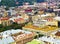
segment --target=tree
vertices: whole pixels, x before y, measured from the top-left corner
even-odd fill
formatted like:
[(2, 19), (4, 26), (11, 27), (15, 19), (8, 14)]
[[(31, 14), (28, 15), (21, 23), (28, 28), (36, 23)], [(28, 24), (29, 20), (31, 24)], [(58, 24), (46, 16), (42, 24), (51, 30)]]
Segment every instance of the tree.
[(3, 5), (11, 7), (11, 6), (15, 6), (15, 0), (2, 0), (1, 3)]
[(0, 28), (4, 27), (2, 26), (4, 25), (0, 24)]
[(8, 5), (5, 9), (5, 10), (9, 10), (9, 9)]
[(59, 7), (60, 10), (60, 4), (58, 5)]

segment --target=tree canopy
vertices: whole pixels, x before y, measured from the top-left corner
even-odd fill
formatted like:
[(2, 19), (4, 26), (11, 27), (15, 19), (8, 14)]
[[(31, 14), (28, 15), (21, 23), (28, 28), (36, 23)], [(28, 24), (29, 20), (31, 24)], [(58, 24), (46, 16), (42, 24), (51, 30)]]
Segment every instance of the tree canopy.
[(11, 6), (15, 6), (16, 4), (15, 5), (15, 0), (2, 0), (1, 3), (1, 5), (5, 5), (11, 7)]
[[(24, 2), (29, 2), (30, 4), (34, 4), (32, 3), (36, 2), (36, 0), (1, 0), (1, 5), (10, 6), (8, 7), (14, 6), (12, 7), (19, 5), (23, 5)], [(18, 3), (18, 4), (15, 3), (19, 2)]]

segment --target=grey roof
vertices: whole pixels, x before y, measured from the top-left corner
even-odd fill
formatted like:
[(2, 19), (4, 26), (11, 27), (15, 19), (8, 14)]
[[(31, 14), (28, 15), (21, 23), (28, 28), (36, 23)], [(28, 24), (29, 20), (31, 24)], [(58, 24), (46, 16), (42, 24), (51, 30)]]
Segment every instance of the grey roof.
[(9, 37), (0, 39), (0, 44), (8, 44), (14, 42), (14, 40), (10, 35)]

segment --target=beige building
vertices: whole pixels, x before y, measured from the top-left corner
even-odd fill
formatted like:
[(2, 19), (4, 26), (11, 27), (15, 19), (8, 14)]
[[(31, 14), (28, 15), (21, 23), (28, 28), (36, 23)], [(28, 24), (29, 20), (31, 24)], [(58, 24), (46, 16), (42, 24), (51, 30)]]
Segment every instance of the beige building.
[(0, 24), (4, 24), (2, 25), (7, 26), (11, 24), (11, 23), (8, 17), (6, 17), (2, 18), (4, 17), (0, 18)]

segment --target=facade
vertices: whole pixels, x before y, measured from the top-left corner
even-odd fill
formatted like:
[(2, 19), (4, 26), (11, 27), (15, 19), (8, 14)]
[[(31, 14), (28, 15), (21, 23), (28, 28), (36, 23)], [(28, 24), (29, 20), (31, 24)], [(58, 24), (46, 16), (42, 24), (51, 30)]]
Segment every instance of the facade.
[(11, 23), (8, 17), (4, 17), (6, 18), (0, 18), (0, 24), (4, 25), (2, 26), (7, 26), (11, 24)]

